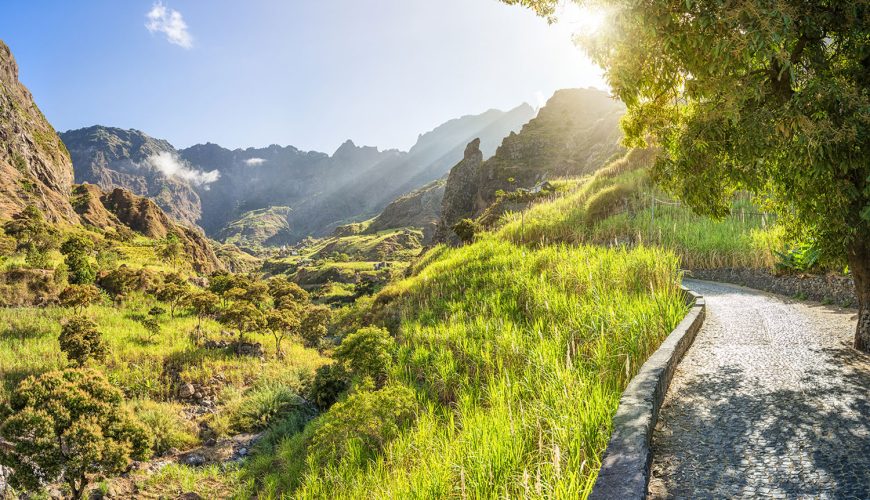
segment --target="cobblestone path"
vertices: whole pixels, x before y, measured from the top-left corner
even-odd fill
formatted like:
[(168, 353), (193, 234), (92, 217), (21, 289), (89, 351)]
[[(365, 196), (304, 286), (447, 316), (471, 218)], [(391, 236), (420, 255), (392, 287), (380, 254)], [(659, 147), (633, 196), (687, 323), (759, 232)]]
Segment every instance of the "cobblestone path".
[(850, 348), (855, 325), (855, 311), (795, 302), (740, 287), (688, 280), (685, 285), (705, 296), (708, 305), (705, 323), (677, 370), (662, 410), (653, 438), (653, 462), (649, 498), (847, 498), (870, 499), (870, 358)]

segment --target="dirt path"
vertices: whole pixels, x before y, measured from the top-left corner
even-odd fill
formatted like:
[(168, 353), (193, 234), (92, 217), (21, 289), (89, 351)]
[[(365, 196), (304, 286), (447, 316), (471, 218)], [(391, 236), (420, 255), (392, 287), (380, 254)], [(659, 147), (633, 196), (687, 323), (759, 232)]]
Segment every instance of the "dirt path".
[(653, 463), (649, 494), (653, 498), (870, 498), (870, 359), (849, 347), (855, 326), (855, 311), (795, 302), (740, 287), (708, 282), (686, 280), (686, 286), (706, 296), (707, 318), (694, 343), (679, 366), (662, 409), (653, 440)]

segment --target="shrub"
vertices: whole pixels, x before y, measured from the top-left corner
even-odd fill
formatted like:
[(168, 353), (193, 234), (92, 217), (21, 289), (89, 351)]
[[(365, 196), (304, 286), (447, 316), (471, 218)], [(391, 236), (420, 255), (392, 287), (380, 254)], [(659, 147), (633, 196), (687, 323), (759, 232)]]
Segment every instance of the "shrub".
[(58, 297), (63, 306), (72, 308), (76, 314), (80, 313), (83, 309), (92, 304), (97, 302), (100, 298), (100, 291), (94, 285), (70, 285), (63, 290)]
[(331, 317), (331, 310), (328, 306), (314, 305), (306, 309), (301, 322), (299, 331), (305, 346), (311, 348), (318, 348), (328, 332), (328, 327)]
[(315, 376), (307, 392), (307, 399), (321, 411), (327, 411), (349, 387), (349, 375), (344, 367), (338, 363), (333, 364), (322, 366), (317, 369)]
[(392, 357), (396, 346), (395, 341), (385, 329), (376, 327), (366, 327), (346, 336), (335, 352), (335, 358), (346, 366), (355, 377), (363, 378), (368, 377), (380, 385), (385, 381), (389, 369), (392, 363)]
[(89, 260), (89, 256), (93, 251), (94, 244), (90, 239), (78, 235), (74, 235), (67, 239), (62, 245), (60, 249), (65, 258), (65, 263), (68, 270), (68, 279), (71, 284), (90, 284), (94, 282), (96, 275), (95, 271)]
[(465, 244), (473, 242), (475, 236), (479, 231), (479, 227), (473, 220), (465, 218), (461, 220), (451, 227), (452, 229), (459, 239)]
[(335, 404), (328, 413), (324, 414), (312, 440), (309, 458), (318, 464), (325, 465), (338, 462), (347, 455), (352, 448), (358, 446), (363, 459), (374, 456), (379, 452), (409, 424), (414, 420), (417, 405), (414, 391), (404, 386), (392, 385), (377, 391), (363, 391), (352, 394), (344, 401)]
[(305, 401), (287, 386), (275, 384), (269, 384), (252, 389), (243, 395), (239, 400), (228, 405), (227, 412), (229, 427), (233, 432), (246, 432), (263, 430), (276, 420), (286, 418), (290, 415), (297, 412), (305, 412)]
[(62, 326), (59, 338), (60, 348), (67, 356), (69, 360), (80, 366), (84, 365), (89, 359), (101, 359), (105, 356), (107, 349), (95, 322), (83, 317), (77, 316), (72, 318)]
[(147, 429), (149, 435), (153, 436), (152, 449), (155, 454), (162, 454), (173, 448), (181, 450), (195, 445), (198, 441), (196, 426), (181, 415), (182, 406), (174, 403), (162, 403), (149, 400), (137, 400), (130, 405), (133, 412)]
[(72, 498), (79, 499), (95, 476), (115, 474), (126, 468), (131, 459), (145, 460), (148, 456), (149, 441), (147, 432), (142, 424), (136, 421), (124, 407), (122, 393), (110, 384), (100, 372), (88, 369), (69, 369), (45, 373), (38, 377), (31, 376), (20, 384), (10, 398), (9, 406), (13, 413), (0, 424), (0, 437), (4, 442), (0, 462), (14, 470), (8, 481), (14, 488), (34, 492), (40, 490), (46, 482), (64, 481), (72, 491)]

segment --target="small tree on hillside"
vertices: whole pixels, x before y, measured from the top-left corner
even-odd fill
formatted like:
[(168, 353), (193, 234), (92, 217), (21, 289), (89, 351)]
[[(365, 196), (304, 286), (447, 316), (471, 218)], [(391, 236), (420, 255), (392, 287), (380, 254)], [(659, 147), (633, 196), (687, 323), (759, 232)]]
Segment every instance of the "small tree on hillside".
[(168, 235), (161, 243), (158, 252), (159, 256), (171, 264), (173, 269), (177, 269), (184, 253), (184, 245), (177, 235), (173, 233)]
[(247, 302), (240, 301), (233, 304), (226, 310), (222, 314), (220, 318), (221, 323), (237, 330), (239, 334), (238, 341), (238, 348), (243, 343), (245, 334), (255, 332), (263, 328), (265, 323), (263, 313), (254, 306)]
[(67, 287), (60, 293), (59, 298), (60, 302), (63, 306), (72, 308), (75, 314), (81, 313), (86, 307), (99, 301), (100, 297), (100, 290), (94, 285), (87, 284), (85, 285), (71, 285)]
[(276, 357), (283, 358), (284, 354), (281, 347), (283, 339), (289, 336), (295, 334), (300, 325), (299, 308), (290, 303), (283, 307), (270, 310), (266, 315), (266, 324), (275, 341), (276, 349)]
[(148, 316), (141, 319), (140, 322), (146, 331), (146, 340), (149, 342), (153, 342), (155, 337), (157, 337), (161, 332), (161, 326), (157, 316)]
[(219, 297), (213, 293), (208, 291), (198, 291), (188, 295), (185, 300), (185, 305), (192, 309), (197, 318), (197, 331), (201, 330), (202, 320), (215, 314), (219, 311)]
[(321, 305), (310, 305), (304, 312), (300, 327), (300, 334), (306, 347), (313, 348), (318, 348), (328, 332), (328, 327), (332, 313), (329, 307)]
[(348, 335), (337, 348), (335, 352), (335, 358), (346, 366), (354, 376), (362, 378), (369, 377), (380, 387), (385, 381), (392, 361), (396, 346), (395, 341), (386, 329), (375, 327), (364, 327)]
[(33, 205), (29, 205), (21, 212), (15, 215), (12, 220), (8, 221), (4, 226), (6, 234), (15, 238), (17, 242), (16, 250), (26, 252), (26, 262), (33, 267), (44, 268), (48, 266), (48, 252), (58, 247), (59, 232), (46, 221), (41, 211)]
[(16, 489), (37, 493), (48, 482), (62, 482), (68, 485), (73, 499), (79, 500), (94, 477), (121, 473), (131, 461), (148, 459), (150, 441), (146, 430), (124, 407), (122, 393), (108, 382), (98, 371), (87, 369), (69, 369), (31, 377), (20, 383), (9, 399), (10, 415), (0, 425), (0, 463), (10, 468), (12, 472), (8, 482)]
[(65, 262), (68, 272), (68, 279), (71, 284), (90, 284), (94, 282), (96, 276), (96, 272), (90, 262), (89, 257), (93, 252), (94, 246), (92, 241), (84, 236), (74, 235), (69, 238), (61, 245), (60, 250), (65, 257)]
[(309, 300), (309, 294), (297, 284), (282, 276), (278, 276), (270, 279), (268, 283), (269, 294), (277, 307), (281, 307), (283, 303), (288, 301), (301, 304), (306, 304)]
[(167, 303), (169, 305), (171, 318), (173, 318), (177, 307), (183, 302), (189, 293), (189, 287), (175, 283), (167, 283), (158, 289), (156, 295), (157, 299)]
[(479, 229), (478, 225), (473, 220), (465, 218), (461, 220), (452, 226), (454, 232), (463, 244), (472, 243)]
[(75, 316), (62, 326), (59, 338), (60, 349), (66, 354), (68, 359), (79, 366), (83, 366), (90, 358), (99, 360), (105, 357), (107, 349), (96, 324), (92, 320), (79, 316)]

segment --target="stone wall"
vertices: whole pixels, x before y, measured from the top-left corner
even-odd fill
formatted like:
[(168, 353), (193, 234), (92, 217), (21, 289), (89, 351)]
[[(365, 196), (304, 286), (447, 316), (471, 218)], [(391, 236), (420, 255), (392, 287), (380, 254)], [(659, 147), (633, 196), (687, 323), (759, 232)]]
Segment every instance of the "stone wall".
[(834, 274), (822, 275), (800, 274), (791, 274), (777, 275), (766, 269), (725, 268), (721, 269), (691, 270), (686, 271), (686, 277), (735, 284), (790, 297), (798, 297), (804, 299), (833, 304), (844, 307), (857, 307), (857, 301), (854, 291), (854, 285), (852, 277)]

